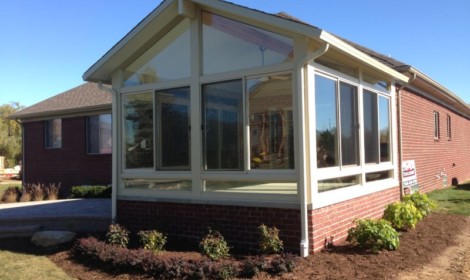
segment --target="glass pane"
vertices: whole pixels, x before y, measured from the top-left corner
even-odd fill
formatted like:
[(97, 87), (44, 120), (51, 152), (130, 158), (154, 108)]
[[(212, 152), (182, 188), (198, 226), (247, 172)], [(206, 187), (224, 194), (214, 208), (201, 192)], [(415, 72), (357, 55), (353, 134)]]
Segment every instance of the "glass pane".
[(363, 99), (363, 107), (364, 129), (364, 146), (366, 147), (365, 152), (365, 163), (377, 163), (379, 159), (379, 151), (378, 147), (379, 139), (377, 113), (377, 94), (364, 90)]
[(317, 168), (336, 166), (338, 165), (337, 157), (336, 114), (336, 82), (321, 76), (315, 75), (315, 92), (316, 114), (316, 126), (317, 148)]
[(99, 140), (100, 145), (99, 152), (102, 153), (111, 153), (112, 145), (112, 121), (111, 114), (105, 114), (99, 116), (100, 123), (99, 134), (100, 139)]
[(153, 157), (153, 94), (149, 92), (150, 93), (145, 93), (123, 96), (124, 112), (124, 134), (125, 136), (124, 153), (126, 157), (125, 162), (125, 168), (148, 168), (154, 166)]
[(341, 127), (341, 147), (342, 165), (355, 165), (359, 164), (359, 153), (358, 142), (359, 144), (357, 125), (358, 124), (357, 117), (357, 87), (348, 84), (342, 83), (340, 85), (340, 105)]
[(384, 80), (373, 76), (374, 75), (370, 75), (367, 73), (363, 72), (362, 77), (363, 81), (369, 83), (375, 89), (385, 93), (389, 93), (389, 82), (388, 82)]
[(46, 147), (49, 148), (61, 148), (61, 139), (62, 141), (61, 132), (61, 119), (52, 119), (54, 120), (49, 120), (45, 122), (46, 129)]
[(366, 175), (366, 182), (370, 182), (387, 179), (391, 177), (391, 171), (382, 171), (378, 172), (368, 173)]
[(293, 182), (271, 182), (249, 181), (205, 181), (205, 190), (213, 192), (226, 192), (255, 193), (278, 194), (297, 194), (297, 183)]
[(158, 164), (156, 169), (186, 170), (190, 170), (190, 156), (189, 109), (189, 87), (166, 90), (156, 92), (156, 110), (158, 129), (157, 143), (159, 151), (157, 153)]
[(93, 117), (88, 117), (88, 126), (87, 124), (88, 130), (88, 153), (99, 153), (99, 142), (100, 144), (99, 137), (99, 116), (91, 116)]
[(380, 125), (379, 124), (380, 132), (380, 161), (382, 162), (391, 161), (390, 152), (390, 124), (389, 103), (389, 99), (384, 97), (379, 97), (379, 113), (380, 113), (379, 117)]
[(250, 130), (250, 139), (251, 169), (294, 169), (294, 163), (293, 123), (292, 102), (292, 78), (290, 74), (287, 75), (276, 75), (247, 80), (248, 103)]
[(356, 185), (360, 184), (359, 183), (359, 176), (349, 176), (345, 177), (341, 177), (332, 179), (322, 180), (318, 181), (318, 193), (322, 192), (329, 191), (336, 189), (348, 187)]
[(258, 28), (233, 20), (206, 12), (202, 12), (203, 62), (203, 70), (204, 74), (210, 74), (244, 69), (248, 68), (281, 63), (291, 61), (293, 57), (293, 42), (290, 38)]
[(156, 43), (151, 47), (124, 70), (124, 86), (131, 86), (169, 80), (173, 80), (190, 77), (190, 48), (189, 19), (185, 19), (166, 34)]
[(178, 179), (170, 180), (146, 179), (123, 179), (124, 187), (127, 188), (148, 189), (157, 190), (171, 190), (186, 191), (190, 191), (192, 187), (192, 182), (189, 180), (176, 180)]
[(243, 170), (243, 116), (242, 93), (243, 89), (241, 80), (233, 81), (204, 85), (202, 94), (203, 102), (204, 149), (205, 170)]

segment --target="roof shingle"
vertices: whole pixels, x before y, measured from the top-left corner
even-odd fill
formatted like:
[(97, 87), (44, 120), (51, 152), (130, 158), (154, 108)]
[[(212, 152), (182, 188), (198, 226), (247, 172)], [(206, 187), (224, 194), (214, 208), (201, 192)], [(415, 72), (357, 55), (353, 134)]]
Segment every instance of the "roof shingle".
[(85, 111), (101, 108), (111, 108), (112, 98), (111, 93), (99, 89), (97, 83), (85, 83), (81, 85), (47, 99), (26, 108), (12, 115), (11, 118), (23, 119), (27, 118), (51, 116), (57, 114), (61, 114), (80, 111), (87, 112)]

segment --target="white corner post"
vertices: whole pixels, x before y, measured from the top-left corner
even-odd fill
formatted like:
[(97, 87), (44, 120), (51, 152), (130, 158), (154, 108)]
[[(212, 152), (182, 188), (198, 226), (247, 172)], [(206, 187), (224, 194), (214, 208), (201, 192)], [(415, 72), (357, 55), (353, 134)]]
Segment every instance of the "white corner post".
[(306, 67), (310, 62), (326, 53), (329, 48), (329, 44), (325, 44), (317, 50), (300, 60), (296, 67), (297, 75), (297, 94), (298, 118), (299, 122), (297, 135), (299, 135), (298, 140), (299, 149), (298, 147), (299, 164), (298, 168), (299, 172), (299, 186), (300, 184), (299, 192), (301, 216), (301, 232), (300, 255), (306, 258), (309, 254), (309, 240), (308, 217), (308, 199), (307, 184), (309, 176), (307, 173), (307, 145), (306, 134), (307, 130), (306, 125), (306, 111), (305, 96), (307, 93), (306, 80)]

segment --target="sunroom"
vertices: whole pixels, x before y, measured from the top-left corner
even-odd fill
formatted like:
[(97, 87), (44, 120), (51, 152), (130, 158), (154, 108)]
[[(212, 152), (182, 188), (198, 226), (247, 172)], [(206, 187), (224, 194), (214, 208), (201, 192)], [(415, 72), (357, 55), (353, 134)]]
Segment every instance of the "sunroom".
[(84, 80), (113, 84), (113, 130), (115, 142), (113, 149), (113, 215), (119, 219), (119, 201), (133, 201), (296, 209), (300, 220), (297, 246), (308, 253), (308, 211), (398, 186), (398, 156), (394, 81), (407, 78), (324, 31), (281, 14), (272, 15), (216, 0), (173, 1), (166, 0), (152, 12), (84, 74)]

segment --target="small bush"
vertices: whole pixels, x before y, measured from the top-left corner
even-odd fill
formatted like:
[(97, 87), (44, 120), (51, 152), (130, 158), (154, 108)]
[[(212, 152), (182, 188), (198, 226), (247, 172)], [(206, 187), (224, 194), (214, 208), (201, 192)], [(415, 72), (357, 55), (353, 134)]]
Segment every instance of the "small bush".
[(47, 186), (43, 185), (44, 191), (46, 195), (47, 200), (57, 200), (59, 197), (59, 191), (61, 187), (61, 183), (58, 183), (57, 185), (53, 183), (51, 183)]
[(111, 224), (108, 229), (108, 231), (106, 235), (106, 240), (108, 244), (115, 245), (119, 247), (123, 247), (123, 248), (127, 247), (127, 246), (129, 242), (129, 232), (123, 227), (118, 224)]
[(422, 216), (423, 217), (424, 217), (431, 213), (431, 211), (437, 207), (437, 206), (434, 201), (430, 200), (426, 194), (422, 194), (417, 191), (410, 195), (406, 195), (403, 200), (404, 202), (411, 201), (414, 205), (420, 212)]
[(138, 232), (138, 235), (142, 244), (144, 249), (150, 250), (155, 252), (159, 252), (162, 251), (167, 241), (167, 237), (162, 233), (156, 230), (152, 230), (148, 231), (142, 231)]
[(399, 246), (399, 235), (389, 222), (383, 219), (378, 220), (370, 219), (360, 219), (356, 221), (356, 227), (352, 228), (348, 231), (348, 235), (347, 240), (351, 242), (357, 242), (359, 246), (365, 249), (369, 249), (375, 252), (382, 249), (391, 250), (396, 250)]
[(229, 247), (227, 243), (224, 239), (220, 232), (209, 229), (208, 233), (201, 241), (199, 245), (201, 250), (201, 253), (206, 256), (213, 260), (218, 260), (229, 256)]
[(258, 227), (258, 228), (260, 232), (260, 240), (259, 245), (261, 253), (266, 254), (268, 254), (279, 253), (283, 251), (283, 242), (279, 237), (279, 230), (275, 227), (267, 227), (267, 226), (263, 224)]
[(223, 264), (218, 270), (217, 275), (217, 279), (226, 280), (232, 279), (236, 277), (237, 277), (238, 274), (237, 267), (232, 264)]
[(110, 198), (111, 196), (111, 191), (112, 191), (110, 186), (75, 186), (71, 188), (71, 192), (70, 197), (73, 198)]
[(24, 187), (24, 188), (31, 196), (31, 201), (43, 201), (45, 198), (45, 194), (44, 187), (42, 184), (38, 183), (36, 184), (26, 184)]
[(2, 202), (9, 203), (18, 202), (19, 198), (20, 198), (21, 192), (19, 188), (17, 187), (8, 187), (4, 192), (1, 199)]
[(296, 259), (294, 255), (290, 254), (282, 254), (282, 255), (275, 257), (271, 262), (271, 272), (274, 274), (280, 274), (284, 273), (291, 272), (294, 270), (296, 264), (295, 263)]
[(414, 205), (411, 201), (406, 201), (402, 202), (397, 202), (387, 205), (384, 214), (384, 219), (390, 222), (393, 228), (404, 231), (415, 228), (416, 225), (423, 217), (421, 213)]
[(19, 200), (21, 202), (28, 202), (32, 200), (32, 196), (29, 190), (30, 189), (24, 188), (23, 187), (21, 194), (21, 196)]

